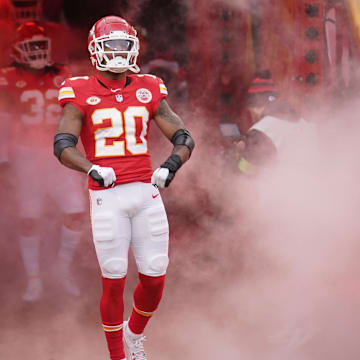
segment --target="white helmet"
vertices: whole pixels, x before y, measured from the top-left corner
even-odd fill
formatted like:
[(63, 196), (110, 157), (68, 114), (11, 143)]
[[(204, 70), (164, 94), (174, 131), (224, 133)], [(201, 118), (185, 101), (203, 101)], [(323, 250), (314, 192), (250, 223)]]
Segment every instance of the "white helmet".
[(141, 70), (136, 63), (139, 52), (139, 41), (136, 35), (136, 30), (122, 18), (115, 16), (108, 16), (97, 21), (90, 31), (88, 39), (88, 49), (90, 53), (90, 58), (93, 65), (97, 70), (104, 71), (110, 71), (116, 73), (121, 73), (130, 70), (133, 72), (137, 73)]
[(45, 28), (40, 23), (34, 22), (28, 22), (19, 26), (16, 32), (15, 42), (12, 48), (12, 55), (15, 61), (20, 64), (24, 64), (34, 69), (41, 69), (47, 66), (51, 65), (51, 40), (46, 35)]

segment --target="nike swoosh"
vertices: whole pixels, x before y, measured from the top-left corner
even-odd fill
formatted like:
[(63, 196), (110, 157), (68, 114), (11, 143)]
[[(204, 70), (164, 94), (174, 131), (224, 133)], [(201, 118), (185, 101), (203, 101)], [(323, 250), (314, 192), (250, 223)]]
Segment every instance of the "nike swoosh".
[(113, 92), (115, 92), (123, 89), (119, 88), (116, 88), (118, 89), (109, 89)]
[(152, 195), (153, 199), (155, 199), (158, 195), (159, 197), (159, 192), (158, 194)]

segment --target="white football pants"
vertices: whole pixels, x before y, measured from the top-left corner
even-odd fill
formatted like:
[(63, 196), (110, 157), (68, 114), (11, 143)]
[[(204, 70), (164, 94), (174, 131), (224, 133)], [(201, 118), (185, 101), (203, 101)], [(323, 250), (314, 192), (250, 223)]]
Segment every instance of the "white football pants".
[(149, 183), (133, 182), (102, 190), (90, 190), (90, 207), (93, 237), (96, 253), (103, 276), (107, 278), (123, 278), (127, 272), (129, 247), (131, 247), (140, 273), (150, 276), (160, 276), (165, 274), (169, 262), (168, 257), (169, 229), (168, 222), (164, 206), (158, 189)]

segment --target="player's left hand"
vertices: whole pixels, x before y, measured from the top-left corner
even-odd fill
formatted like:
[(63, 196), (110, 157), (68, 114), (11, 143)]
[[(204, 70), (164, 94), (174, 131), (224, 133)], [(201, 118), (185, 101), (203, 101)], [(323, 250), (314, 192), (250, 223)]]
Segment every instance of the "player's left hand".
[(161, 188), (167, 187), (169, 185), (173, 178), (175, 174), (173, 173), (171, 174), (168, 168), (164, 168), (160, 167), (161, 168), (158, 168), (154, 171), (151, 179), (151, 183)]
[(152, 184), (157, 186), (161, 188), (168, 187), (173, 179), (177, 170), (181, 167), (182, 163), (181, 159), (178, 155), (174, 154), (172, 154), (160, 167), (155, 170), (152, 176), (151, 181)]

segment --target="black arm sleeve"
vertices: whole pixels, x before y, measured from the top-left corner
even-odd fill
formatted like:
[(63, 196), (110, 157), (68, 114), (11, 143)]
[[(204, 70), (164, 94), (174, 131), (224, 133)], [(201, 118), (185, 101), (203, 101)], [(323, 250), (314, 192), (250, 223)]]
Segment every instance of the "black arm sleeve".
[(190, 156), (195, 146), (194, 140), (193, 139), (188, 131), (184, 129), (178, 129), (174, 134), (171, 139), (171, 141), (174, 146), (179, 145), (187, 146), (190, 151)]
[(68, 133), (60, 133), (55, 135), (54, 140), (54, 154), (59, 160), (60, 161), (62, 151), (66, 148), (69, 147), (76, 147), (78, 140), (78, 138), (72, 134)]

